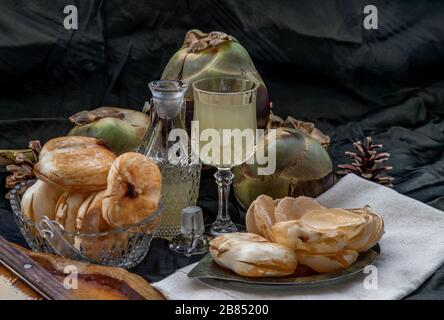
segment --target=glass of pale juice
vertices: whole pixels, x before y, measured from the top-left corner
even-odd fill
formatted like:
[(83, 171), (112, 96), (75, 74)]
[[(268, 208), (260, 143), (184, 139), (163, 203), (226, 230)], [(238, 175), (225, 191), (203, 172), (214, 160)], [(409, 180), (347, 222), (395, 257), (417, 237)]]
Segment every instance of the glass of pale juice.
[(218, 187), (218, 212), (216, 220), (212, 225), (210, 232), (213, 236), (238, 230), (230, 218), (228, 201), (230, 186), (234, 176), (231, 171), (232, 167), (242, 164), (253, 156), (255, 147), (257, 123), (256, 110), (256, 102), (257, 86), (253, 81), (237, 78), (204, 78), (193, 83), (194, 105), (193, 124), (192, 129), (195, 133), (192, 139), (193, 151), (201, 160), (205, 164), (214, 166), (218, 169), (214, 176)]

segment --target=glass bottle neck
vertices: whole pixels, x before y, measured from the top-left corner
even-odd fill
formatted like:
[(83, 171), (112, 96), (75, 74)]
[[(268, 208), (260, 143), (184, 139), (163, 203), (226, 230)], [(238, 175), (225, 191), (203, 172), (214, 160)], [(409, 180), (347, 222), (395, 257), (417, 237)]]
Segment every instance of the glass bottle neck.
[(186, 114), (184, 97), (185, 91), (187, 86), (177, 81), (158, 81), (150, 83), (150, 87), (153, 97), (150, 104), (151, 118), (151, 125), (138, 151), (151, 158), (159, 164), (165, 164), (180, 165), (188, 163), (188, 150), (189, 138), (186, 131), (185, 120), (185, 114)]

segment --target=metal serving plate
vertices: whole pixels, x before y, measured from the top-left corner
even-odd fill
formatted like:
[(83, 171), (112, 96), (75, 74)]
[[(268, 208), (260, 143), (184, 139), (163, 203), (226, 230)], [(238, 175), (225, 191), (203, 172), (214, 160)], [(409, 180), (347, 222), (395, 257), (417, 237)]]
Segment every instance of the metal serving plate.
[(378, 244), (369, 250), (360, 254), (356, 262), (349, 267), (338, 272), (301, 277), (292, 276), (280, 277), (251, 278), (240, 276), (229, 270), (218, 266), (213, 260), (210, 254), (208, 254), (200, 261), (198, 265), (189, 272), (188, 276), (192, 278), (205, 279), (213, 279), (245, 283), (248, 284), (271, 285), (282, 285), (301, 286), (305, 287), (310, 286), (327, 285), (341, 282), (359, 273), (368, 265), (372, 264), (375, 259), (380, 255), (380, 247)]

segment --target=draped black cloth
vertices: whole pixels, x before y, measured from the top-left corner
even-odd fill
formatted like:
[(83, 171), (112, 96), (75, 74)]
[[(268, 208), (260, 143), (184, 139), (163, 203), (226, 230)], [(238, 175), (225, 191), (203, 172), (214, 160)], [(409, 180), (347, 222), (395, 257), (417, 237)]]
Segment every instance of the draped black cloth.
[[(352, 141), (370, 136), (390, 153), (396, 190), (444, 211), (444, 23), (444, 1), (371, 1), (378, 9), (378, 30), (366, 30), (363, 26), (363, 9), (368, 1), (274, 1), (198, 0), (176, 1), (128, 0), (47, 0), (0, 0), (0, 149), (26, 147), (28, 140), (39, 139), (43, 141), (66, 134), (70, 127), (67, 117), (75, 112), (104, 105), (112, 105), (140, 109), (149, 96), (147, 83), (159, 78), (167, 61), (180, 46), (186, 31), (194, 27), (206, 31), (220, 30), (233, 35), (246, 47), (269, 89), (276, 114), (311, 121), (333, 138), (329, 151), (335, 165), (347, 161), (343, 153), (351, 148)], [(200, 258), (190, 260), (169, 252), (164, 241), (156, 238), (147, 258), (134, 270), (153, 282)], [(12, 219), (8, 202), (3, 200), (5, 174), (1, 173), (0, 234), (17, 243), (25, 244)], [(204, 172), (198, 204), (203, 207), (208, 222), (214, 219), (216, 208), (216, 189), (210, 172)], [(444, 268), (440, 268), (412, 298), (444, 298)], [(78, 9), (78, 30), (65, 30), (63, 23), (65, 6), (74, 4)], [(241, 221), (242, 215), (232, 197), (231, 209), (236, 221)]]

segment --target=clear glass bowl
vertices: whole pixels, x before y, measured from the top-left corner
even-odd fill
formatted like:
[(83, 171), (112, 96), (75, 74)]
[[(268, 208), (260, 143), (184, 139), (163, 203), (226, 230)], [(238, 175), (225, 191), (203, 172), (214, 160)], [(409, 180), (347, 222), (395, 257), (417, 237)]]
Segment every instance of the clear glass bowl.
[(149, 250), (151, 241), (160, 224), (160, 218), (163, 211), (163, 204), (158, 205), (158, 210), (139, 223), (113, 229), (107, 232), (95, 233), (72, 233), (65, 231), (61, 225), (57, 222), (46, 218), (39, 222), (39, 226), (21, 213), (21, 197), (20, 190), (24, 187), (30, 187), (36, 180), (29, 180), (17, 186), (11, 190), (10, 204), (14, 215), (15, 220), (24, 238), (32, 250), (61, 256), (65, 258), (79, 260), (102, 265), (127, 268), (132, 268), (141, 262)]

